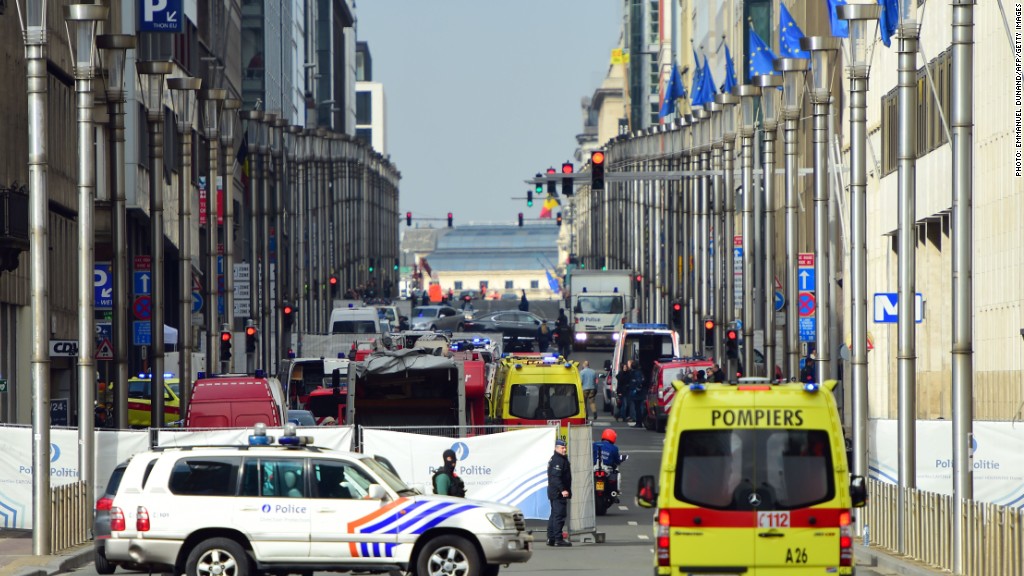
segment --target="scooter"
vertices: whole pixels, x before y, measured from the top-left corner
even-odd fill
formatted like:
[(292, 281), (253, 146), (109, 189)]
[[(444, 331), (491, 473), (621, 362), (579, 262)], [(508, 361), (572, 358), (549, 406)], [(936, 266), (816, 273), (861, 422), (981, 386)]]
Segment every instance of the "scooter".
[[(612, 505), (620, 502), (620, 475), (618, 467), (604, 464), (600, 457), (594, 468), (595, 511), (597, 516), (603, 516)], [(628, 459), (628, 455), (620, 455), (620, 465)]]

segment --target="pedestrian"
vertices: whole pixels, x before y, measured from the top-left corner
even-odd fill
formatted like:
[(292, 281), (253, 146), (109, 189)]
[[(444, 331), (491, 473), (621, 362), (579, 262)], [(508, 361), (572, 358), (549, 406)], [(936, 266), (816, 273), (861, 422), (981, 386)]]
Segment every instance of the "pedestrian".
[(558, 318), (556, 322), (556, 336), (558, 345), (559, 355), (568, 360), (571, 352), (572, 332), (569, 327), (568, 320), (564, 312), (564, 309), (560, 309)]
[(568, 502), (571, 497), (572, 478), (569, 460), (566, 455), (567, 451), (567, 445), (565, 440), (560, 438), (556, 440), (554, 452), (548, 463), (548, 484), (547, 493), (550, 503), (551, 512), (549, 518), (547, 529), (547, 545), (560, 547), (573, 546), (570, 542), (563, 537), (563, 529), (567, 515)]
[(518, 307), (520, 311), (524, 311), (525, 312), (529, 311), (529, 303), (526, 295), (525, 290), (522, 290), (522, 294), (520, 302)]
[(634, 427), (643, 427), (645, 418), (645, 399), (647, 390), (646, 385), (646, 380), (643, 373), (643, 370), (636, 366), (635, 361), (631, 361), (632, 363), (630, 391), (630, 399), (634, 422)]
[(616, 387), (615, 391), (617, 399), (616, 421), (620, 420), (624, 422), (628, 421), (629, 413), (627, 410), (626, 401), (632, 379), (631, 369), (630, 371), (631, 363), (628, 361), (623, 363), (621, 369), (616, 375)]
[(588, 412), (588, 419), (592, 420), (596, 420), (597, 416), (596, 403), (596, 373), (589, 365), (589, 361), (585, 359), (582, 363), (582, 368), (579, 372), (584, 399), (585, 407)]
[(538, 351), (543, 353), (548, 351), (551, 341), (552, 335), (551, 330), (546, 320), (541, 320), (538, 330), (536, 338), (538, 346)]
[(465, 497), (466, 493), (465, 484), (455, 471), (457, 460), (457, 455), (453, 450), (448, 449), (443, 452), (443, 465), (436, 470), (432, 478), (433, 490), (435, 494), (446, 495), (460, 497)]
[(711, 368), (711, 375), (709, 379), (710, 382), (723, 383), (725, 382), (725, 374), (718, 364), (713, 364)]

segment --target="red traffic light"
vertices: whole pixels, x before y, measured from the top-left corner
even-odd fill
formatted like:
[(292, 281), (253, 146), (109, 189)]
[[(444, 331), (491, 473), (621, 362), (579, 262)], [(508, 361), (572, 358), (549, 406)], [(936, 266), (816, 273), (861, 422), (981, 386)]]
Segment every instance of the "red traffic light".
[(714, 321), (709, 319), (710, 320), (705, 320), (704, 325), (704, 326), (706, 330), (710, 330), (714, 329), (715, 323)]
[(681, 311), (682, 307), (680, 303), (677, 302), (672, 304), (673, 311), (677, 312)]
[(738, 336), (737, 331), (735, 330), (728, 330), (726, 334), (727, 341), (728, 340), (733, 340), (731, 341), (737, 340)]
[(251, 337), (256, 335), (258, 329), (254, 326), (247, 326), (245, 329), (245, 333), (247, 337)]
[(294, 311), (293, 307), (289, 305), (285, 305), (282, 310), (284, 315), (287, 316), (291, 315)]
[(406, 218), (407, 226), (411, 226), (412, 218), (412, 214), (411, 212), (407, 212), (406, 214)]
[(337, 285), (338, 281), (337, 277), (332, 275), (329, 279), (329, 283), (332, 287)]
[(556, 171), (553, 167), (549, 167), (546, 171), (547, 174), (555, 174), (556, 172)]
[(605, 160), (605, 155), (603, 151), (594, 151), (591, 155), (591, 161), (592, 165), (603, 165)]
[(643, 281), (643, 279), (642, 275), (638, 274), (635, 277), (635, 281), (638, 282), (638, 283)]
[(562, 164), (561, 171), (564, 174), (572, 174), (573, 172), (573, 164), (569, 162), (567, 162)]
[(220, 336), (222, 342), (230, 342), (232, 338), (232, 336), (231, 332), (226, 331), (222, 332)]

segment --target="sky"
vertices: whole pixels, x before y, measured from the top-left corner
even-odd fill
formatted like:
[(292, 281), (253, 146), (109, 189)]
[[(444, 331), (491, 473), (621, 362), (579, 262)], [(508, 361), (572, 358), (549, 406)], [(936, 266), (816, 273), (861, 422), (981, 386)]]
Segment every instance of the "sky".
[[(622, 0), (356, 0), (357, 40), (369, 42), (373, 80), (383, 84), (386, 103), (386, 152), (400, 172), (400, 212), (412, 211), (414, 228), (418, 217), (444, 219), (452, 211), (455, 224), (516, 223), (519, 211), (527, 218), (537, 218), (543, 202), (535, 201), (533, 209), (526, 206), (527, 178), (572, 159), (577, 146), (575, 136), (583, 131), (582, 97), (591, 96), (607, 75), (611, 52), (618, 44), (622, 20)], [(446, 226), (446, 221), (419, 222), (419, 226)]]

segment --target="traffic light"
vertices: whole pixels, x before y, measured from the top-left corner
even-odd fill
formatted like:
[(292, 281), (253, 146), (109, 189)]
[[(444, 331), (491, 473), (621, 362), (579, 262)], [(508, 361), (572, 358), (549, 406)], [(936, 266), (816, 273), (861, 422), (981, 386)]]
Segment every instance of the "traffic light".
[(375, 270), (375, 260), (372, 256), (371, 258), (370, 256), (368, 266), (368, 272), (372, 274)]
[(605, 186), (605, 153), (599, 150), (591, 152), (591, 190), (603, 190)]
[(246, 348), (246, 353), (256, 353), (257, 329), (255, 326), (247, 326), (245, 329), (245, 334), (246, 340), (245, 344)]
[(286, 331), (290, 331), (294, 323), (295, 315), (295, 308), (288, 304), (284, 304), (282, 308), (283, 322), (283, 326)]
[(715, 323), (713, 319), (705, 319), (704, 324), (704, 344), (705, 348), (714, 348), (714, 331)]
[(535, 184), (534, 192), (538, 195), (544, 194), (544, 186), (540, 179), (542, 178), (542, 174), (538, 173), (534, 175), (537, 180)]
[(738, 358), (738, 332), (734, 329), (729, 329), (726, 333), (726, 347), (725, 349), (726, 357), (730, 359), (734, 359)]
[(642, 290), (643, 284), (643, 276), (640, 274), (636, 274), (634, 278), (635, 281), (636, 291), (639, 292)]
[(521, 213), (518, 213), (518, 225), (519, 227), (523, 227), (524, 219), (523, 213), (519, 212)]
[(556, 171), (553, 167), (549, 167), (546, 171), (547, 176), (548, 174), (547, 187), (547, 191), (548, 195), (553, 196), (557, 195), (557, 184), (555, 180), (550, 176), (555, 175)]
[(447, 215), (447, 225), (449, 228), (453, 227), (453, 215), (450, 211)]
[(562, 215), (560, 211), (559, 213), (558, 211), (556, 220), (557, 222), (557, 226), (562, 226)]
[(407, 227), (411, 227), (412, 219), (412, 213), (407, 211), (406, 216)]
[(672, 323), (674, 328), (678, 330), (683, 328), (683, 324), (682, 305), (680, 302), (673, 302), (671, 308), (671, 317)]
[(399, 269), (399, 258), (395, 258), (393, 264), (393, 271), (398, 271)]
[(599, 260), (599, 266), (602, 271), (607, 270), (606, 258), (604, 257), (600, 257)]
[(220, 360), (224, 362), (230, 361), (231, 357), (232, 341), (232, 333), (229, 331), (222, 331), (220, 337)]
[[(332, 274), (329, 278), (328, 283), (331, 297), (333, 298), (337, 295), (338, 287), (338, 277)], [(372, 270), (372, 264), (371, 266), (371, 272)]]
[[(562, 177), (562, 192), (563, 196), (573, 196), (573, 178), (569, 177)], [(567, 162), (562, 164), (561, 171), (563, 175), (572, 175), (574, 168), (572, 162)]]

